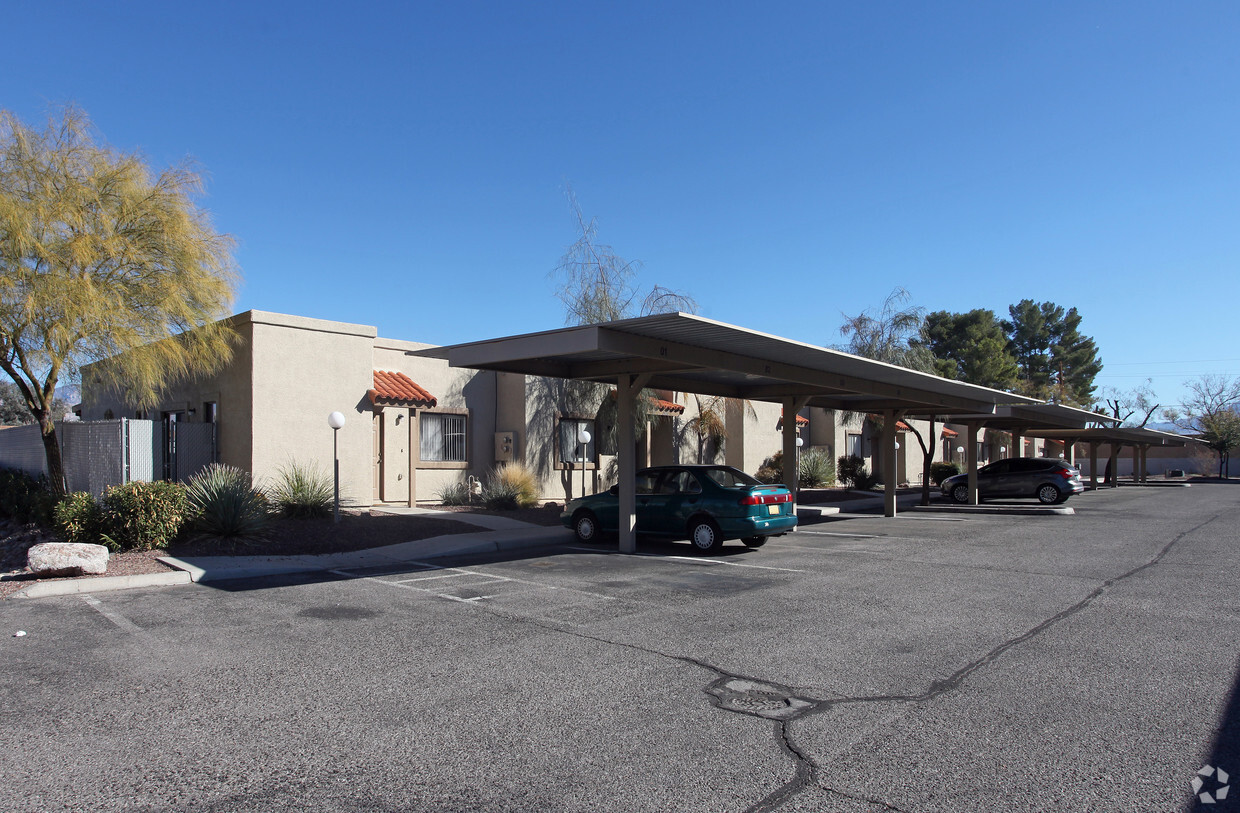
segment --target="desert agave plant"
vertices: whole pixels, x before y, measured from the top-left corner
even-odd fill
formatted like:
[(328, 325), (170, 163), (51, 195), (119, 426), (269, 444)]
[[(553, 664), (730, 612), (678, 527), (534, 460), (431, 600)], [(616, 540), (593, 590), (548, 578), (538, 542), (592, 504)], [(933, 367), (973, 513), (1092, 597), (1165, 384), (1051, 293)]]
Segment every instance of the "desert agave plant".
[(254, 488), (249, 474), (237, 468), (219, 464), (212, 464), (189, 480), (186, 485), (186, 496), (192, 512), (194, 531), (203, 536), (223, 539), (240, 540), (261, 538), (267, 533), (269, 518), (267, 499)]

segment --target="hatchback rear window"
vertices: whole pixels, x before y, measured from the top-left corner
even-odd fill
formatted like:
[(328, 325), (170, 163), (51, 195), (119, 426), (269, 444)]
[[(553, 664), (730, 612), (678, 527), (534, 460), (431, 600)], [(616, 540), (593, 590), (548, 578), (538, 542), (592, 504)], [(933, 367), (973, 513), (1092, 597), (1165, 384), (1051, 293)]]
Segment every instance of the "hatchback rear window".
[(746, 488), (757, 485), (763, 485), (760, 481), (741, 471), (730, 467), (708, 468), (702, 473), (720, 487), (732, 489)]

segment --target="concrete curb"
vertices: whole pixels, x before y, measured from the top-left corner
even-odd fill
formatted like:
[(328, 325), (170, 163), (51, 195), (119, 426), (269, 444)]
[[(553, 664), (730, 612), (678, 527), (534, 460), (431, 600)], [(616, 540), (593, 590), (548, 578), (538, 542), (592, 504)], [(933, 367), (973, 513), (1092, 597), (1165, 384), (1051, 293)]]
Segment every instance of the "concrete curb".
[(837, 506), (798, 506), (796, 512), (798, 519), (803, 519), (818, 518), (825, 515), (832, 515), (839, 514), (842, 510)]
[(1040, 516), (1055, 515), (1059, 516), (1072, 515), (1076, 513), (1074, 508), (1066, 506), (1043, 506), (947, 505), (933, 505), (925, 506), (918, 505), (911, 506), (910, 510), (925, 512), (977, 514), (1018, 515)]
[(102, 592), (143, 587), (169, 586), (191, 583), (191, 574), (183, 571), (173, 571), (161, 573), (128, 575), (124, 576), (82, 578), (40, 582), (13, 593), (11, 598), (36, 598)]
[(197, 557), (187, 560), (160, 556), (160, 561), (184, 571), (190, 580), (196, 583), (254, 578), (294, 573), (321, 572), (374, 567), (397, 567), (406, 564), (444, 557), (494, 553), (559, 544), (571, 539), (571, 532), (564, 528), (551, 526), (529, 526), (517, 531), (498, 531), (447, 535), (382, 547), (341, 553), (312, 556), (263, 557)]

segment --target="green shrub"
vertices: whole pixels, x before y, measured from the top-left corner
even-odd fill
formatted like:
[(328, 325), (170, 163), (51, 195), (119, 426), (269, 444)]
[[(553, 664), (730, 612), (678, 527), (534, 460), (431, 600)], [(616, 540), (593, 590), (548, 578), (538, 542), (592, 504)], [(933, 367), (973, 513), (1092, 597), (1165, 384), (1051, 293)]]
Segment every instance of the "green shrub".
[(212, 464), (191, 478), (186, 484), (185, 491), (191, 514), (193, 529), (199, 534), (214, 538), (243, 540), (261, 538), (267, 533), (269, 521), (268, 503), (265, 497), (254, 489), (250, 475), (241, 469), (219, 464)]
[(332, 515), (335, 499), (335, 487), (333, 477), (330, 473), (307, 465), (292, 463), (279, 469), (275, 482), (269, 489), (269, 497), (284, 516), (302, 518), (323, 517)]
[(23, 524), (32, 522), (44, 526), (50, 525), (56, 501), (49, 489), (46, 476), (33, 477), (21, 471), (10, 469), (0, 469), (0, 516)]
[(783, 482), (783, 453), (780, 451), (765, 459), (755, 474), (755, 478), (763, 483), (770, 484), (779, 484)]
[(184, 486), (178, 483), (163, 481), (151, 482), (136, 481), (108, 488), (103, 497), (102, 503), (103, 541), (113, 550), (142, 550), (167, 547), (176, 537), (187, 520), (189, 510)]
[(930, 476), (932, 481), (935, 486), (940, 486), (944, 480), (962, 472), (961, 466), (954, 462), (933, 462), (930, 467)]
[(533, 507), (539, 503), (539, 490), (537, 478), (531, 470), (521, 463), (511, 463), (501, 466), (491, 472), (488, 476), (482, 492), (483, 501), (487, 508), (494, 510), (510, 510)]
[(841, 484), (847, 488), (858, 488), (859, 478), (868, 476), (864, 461), (856, 455), (839, 456), (837, 463), (837, 476)]
[(104, 531), (102, 508), (92, 494), (85, 492), (75, 492), (68, 495), (56, 505), (52, 513), (53, 527), (60, 538), (69, 543), (102, 544), (102, 535)]
[(854, 487), (856, 490), (867, 491), (874, 490), (877, 486), (881, 485), (881, 481), (879, 477), (869, 474), (863, 466), (855, 481)]
[(826, 452), (820, 449), (811, 449), (800, 454), (798, 464), (798, 483), (801, 488), (819, 488), (834, 485), (836, 478), (835, 466), (830, 457)]
[[(819, 488), (834, 485), (836, 477), (835, 466), (828, 455), (822, 449), (810, 449), (799, 454), (798, 467), (798, 487), (803, 488)], [(754, 476), (761, 482), (771, 484), (780, 484), (784, 483), (783, 472), (783, 452), (779, 451), (765, 460)]]
[(440, 500), (442, 505), (449, 506), (458, 506), (471, 504), (471, 497), (469, 484), (462, 481), (458, 481), (447, 485), (437, 492), (437, 495)]

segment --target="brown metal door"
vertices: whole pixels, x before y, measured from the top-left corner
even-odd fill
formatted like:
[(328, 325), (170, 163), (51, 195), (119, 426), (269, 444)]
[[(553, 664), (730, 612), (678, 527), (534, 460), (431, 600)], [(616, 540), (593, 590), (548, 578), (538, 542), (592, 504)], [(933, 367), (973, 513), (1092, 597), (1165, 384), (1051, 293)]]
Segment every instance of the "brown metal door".
[(373, 416), (373, 501), (382, 502), (384, 430), (382, 412), (375, 412)]

